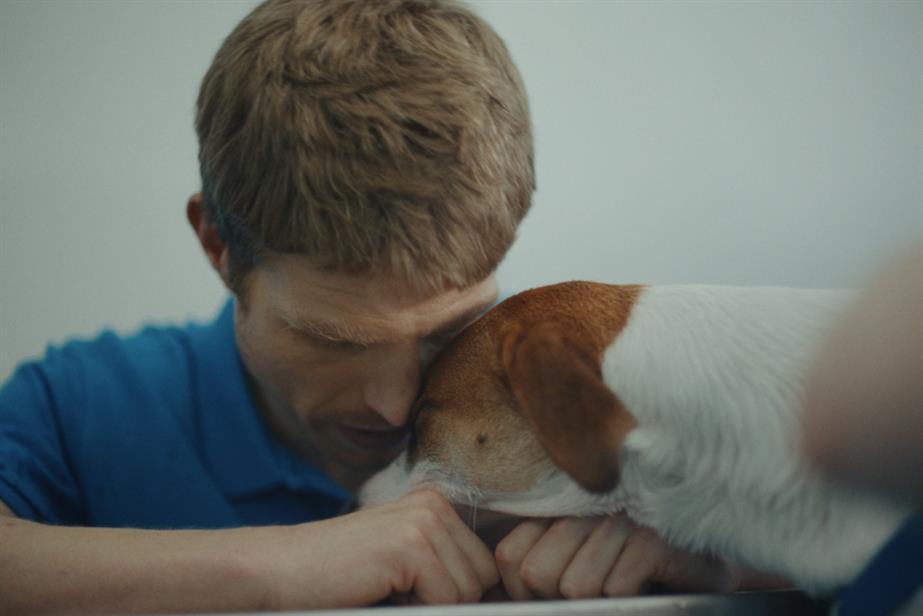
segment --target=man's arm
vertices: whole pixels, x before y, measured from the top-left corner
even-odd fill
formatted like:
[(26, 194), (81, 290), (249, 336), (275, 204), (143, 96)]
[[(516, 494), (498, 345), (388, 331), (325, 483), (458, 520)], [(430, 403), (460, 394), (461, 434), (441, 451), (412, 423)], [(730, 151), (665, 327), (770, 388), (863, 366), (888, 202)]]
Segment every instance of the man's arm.
[(219, 531), (153, 531), (87, 528), (45, 525), (16, 518), (6, 505), (0, 505), (0, 613), (91, 612), (131, 612), (256, 609), (270, 607), (272, 598), (253, 561), (246, 557), (265, 551), (274, 539), (274, 528)]
[(484, 590), (496, 585), (499, 579), (490, 551), (471, 533), (445, 499), (431, 492), (419, 492), (387, 505), (324, 521), (291, 526), (260, 527), (220, 530), (140, 530), (52, 526), (19, 519), (3, 504), (0, 517), (0, 613), (61, 612), (150, 612), (275, 610), (368, 605), (399, 593), (428, 604), (478, 600)]

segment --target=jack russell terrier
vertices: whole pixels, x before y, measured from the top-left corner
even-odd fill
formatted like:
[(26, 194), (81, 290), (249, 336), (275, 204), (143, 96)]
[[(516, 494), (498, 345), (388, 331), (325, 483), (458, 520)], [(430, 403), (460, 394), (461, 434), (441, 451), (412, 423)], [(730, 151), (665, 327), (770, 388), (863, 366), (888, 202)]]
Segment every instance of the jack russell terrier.
[(466, 329), (433, 363), (414, 411), (412, 443), (399, 458), (364, 485), (359, 497), (364, 507), (382, 503), (423, 487), (435, 488), (456, 505), (517, 516), (596, 516), (624, 510), (636, 523), (651, 527), (678, 547), (713, 554), (789, 579), (813, 595), (829, 594), (855, 578), (911, 511), (830, 482), (812, 471), (799, 454), (799, 415), (802, 380), (821, 340), (852, 295), (839, 291), (703, 286), (616, 286), (585, 282), (571, 282), (529, 290), (506, 300)]

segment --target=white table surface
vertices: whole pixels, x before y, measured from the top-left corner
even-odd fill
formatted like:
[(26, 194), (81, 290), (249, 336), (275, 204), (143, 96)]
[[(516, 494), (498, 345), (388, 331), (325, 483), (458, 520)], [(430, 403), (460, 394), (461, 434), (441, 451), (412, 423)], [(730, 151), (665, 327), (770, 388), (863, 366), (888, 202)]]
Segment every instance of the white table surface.
[(488, 603), (452, 606), (380, 607), (357, 609), (287, 612), (287, 614), (302, 614), (314, 616), (560, 616), (739, 616), (819, 616), (828, 613), (823, 605), (811, 601), (801, 594), (791, 591), (773, 591), (724, 594), (669, 595), (616, 599), (575, 600), (567, 601), (539, 601), (515, 603)]

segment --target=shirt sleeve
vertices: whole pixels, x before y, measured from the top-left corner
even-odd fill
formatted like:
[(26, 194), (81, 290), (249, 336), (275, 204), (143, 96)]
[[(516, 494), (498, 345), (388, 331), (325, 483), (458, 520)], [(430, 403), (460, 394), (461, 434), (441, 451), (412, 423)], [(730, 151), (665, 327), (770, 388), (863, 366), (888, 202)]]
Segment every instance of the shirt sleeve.
[(80, 490), (69, 461), (65, 443), (61, 433), (61, 412), (77, 412), (83, 398), (73, 361), (60, 352), (52, 349), (44, 360), (22, 364), (0, 390), (0, 500), (19, 517), (41, 522), (57, 524), (80, 524), (83, 517)]

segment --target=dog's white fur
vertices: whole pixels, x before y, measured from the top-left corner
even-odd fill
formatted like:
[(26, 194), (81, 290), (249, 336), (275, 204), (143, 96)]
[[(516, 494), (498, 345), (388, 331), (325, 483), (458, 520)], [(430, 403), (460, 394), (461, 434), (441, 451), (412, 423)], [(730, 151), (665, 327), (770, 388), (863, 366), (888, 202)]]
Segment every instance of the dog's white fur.
[(630, 314), (628, 323), (605, 352), (602, 367), (603, 380), (639, 422), (622, 443), (619, 454), (620, 478), (615, 491), (601, 495), (586, 492), (561, 471), (553, 470), (526, 492), (515, 494), (488, 494), (456, 481), (453, 469), (439, 469), (423, 458), (410, 468), (403, 456), (363, 487), (361, 500), (369, 505), (393, 499), (421, 485), (435, 486), (452, 501), (521, 516), (599, 515), (624, 510), (637, 522), (651, 527), (682, 548), (720, 554), (732, 561), (788, 577), (810, 593), (829, 593), (853, 579), (910, 511), (829, 482), (813, 472), (799, 454), (799, 413), (802, 381), (819, 344), (851, 294), (836, 291), (700, 286), (645, 287)]

